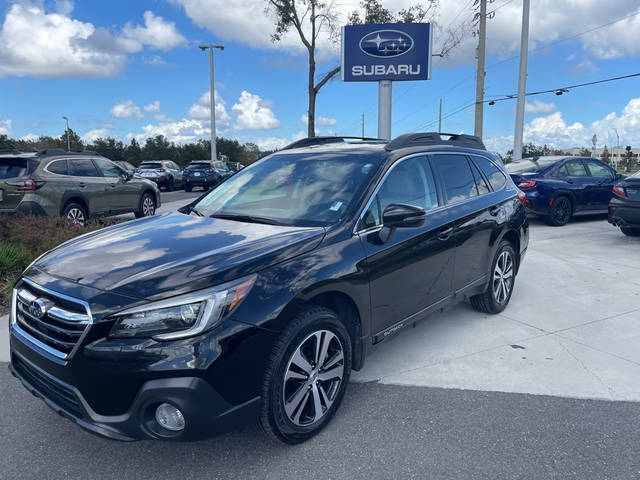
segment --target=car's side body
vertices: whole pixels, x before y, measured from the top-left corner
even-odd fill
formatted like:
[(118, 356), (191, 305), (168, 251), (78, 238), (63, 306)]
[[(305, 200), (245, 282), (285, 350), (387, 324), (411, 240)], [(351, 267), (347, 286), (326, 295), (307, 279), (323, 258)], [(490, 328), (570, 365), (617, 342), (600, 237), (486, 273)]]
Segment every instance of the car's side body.
[(0, 163), (19, 160), (28, 162), (29, 167), (21, 171), (19, 176), (14, 178), (5, 178), (0, 186), (0, 213), (16, 213), (57, 216), (62, 214), (70, 203), (81, 205), (89, 216), (100, 215), (109, 215), (139, 211), (141, 198), (146, 193), (153, 197), (156, 208), (160, 203), (160, 195), (154, 184), (141, 179), (136, 179), (109, 160), (91, 152), (82, 153), (49, 151), (42, 153), (24, 154), (0, 157)]
[[(267, 225), (189, 215), (190, 207), (166, 215), (111, 227), (60, 246), (33, 263), (17, 286), (39, 295), (65, 296), (77, 305), (87, 305), (92, 322), (69, 355), (61, 357), (47, 345), (36, 345), (21, 333), (22, 321), (11, 320), (11, 370), (31, 391), (44, 398), (56, 410), (94, 432), (116, 439), (158, 438), (180, 440), (199, 438), (255, 421), (259, 411), (267, 360), (281, 333), (298, 313), (312, 305), (330, 308), (343, 320), (353, 342), (353, 368), (361, 369), (368, 351), (393, 335), (436, 312), (490, 288), (491, 260), (502, 241), (510, 243), (516, 255), (516, 271), (528, 247), (528, 221), (517, 189), (494, 156), (482, 150), (444, 146), (385, 149), (385, 145), (334, 145), (281, 152), (277, 155), (321, 156), (328, 152), (361, 156), (363, 168), (377, 169), (339, 222), (325, 227), (302, 227)], [(247, 297), (218, 328), (183, 340), (163, 342), (147, 338), (109, 339), (115, 313), (153, 301), (195, 291), (248, 275), (257, 276)], [(383, 224), (371, 224), (370, 213), (380, 209), (388, 181), (397, 172), (416, 163), (433, 179), (434, 195), (424, 223), (388, 232)], [(149, 408), (157, 404), (159, 397), (183, 410), (189, 428), (174, 435), (158, 434), (146, 420)], [(469, 197), (456, 200), (450, 187), (452, 169), (443, 168), (453, 157), (470, 172)], [(144, 244), (144, 255), (118, 256), (118, 269), (111, 264), (112, 254), (132, 244)], [(91, 256), (91, 270), (87, 269), (88, 254), (82, 245), (100, 245)], [(43, 385), (41, 378), (54, 379), (62, 393), (51, 392), (51, 386)]]
[[(507, 168), (516, 184), (526, 195), (527, 210), (532, 213), (545, 216), (550, 215), (552, 207), (556, 199), (560, 197), (565, 197), (569, 199), (571, 204), (572, 215), (585, 215), (606, 213), (613, 186), (619, 177), (615, 170), (600, 160), (586, 157), (535, 157), (531, 159), (525, 159), (521, 160), (532, 165), (532, 169), (518, 169), (519, 163), (508, 165)], [(556, 159), (553, 163), (546, 162), (544, 166), (535, 171), (534, 164), (543, 162), (550, 159)]]

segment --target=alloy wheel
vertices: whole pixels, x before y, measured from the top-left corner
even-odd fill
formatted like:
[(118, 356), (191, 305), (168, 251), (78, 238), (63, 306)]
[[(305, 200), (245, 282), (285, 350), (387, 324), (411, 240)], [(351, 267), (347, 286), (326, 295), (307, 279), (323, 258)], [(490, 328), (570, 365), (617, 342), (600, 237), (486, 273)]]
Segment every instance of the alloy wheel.
[(509, 296), (513, 285), (514, 273), (514, 264), (512, 254), (508, 251), (503, 251), (498, 258), (494, 271), (492, 285), (494, 297), (497, 302), (501, 304), (505, 303)]
[(143, 201), (142, 208), (143, 216), (147, 217), (148, 216), (153, 216), (155, 212), (155, 204), (153, 200), (148, 196), (146, 196)]
[(335, 334), (328, 330), (319, 330), (307, 336), (296, 348), (287, 365), (283, 387), (284, 409), (289, 420), (297, 426), (308, 426), (317, 422), (327, 413), (337, 397), (344, 374), (344, 350), (341, 341)]
[(567, 223), (571, 214), (571, 206), (569, 200), (563, 197), (557, 199), (554, 205), (553, 211), (552, 213), (554, 221), (559, 224), (563, 224)]
[(75, 207), (70, 209), (67, 213), (67, 219), (71, 221), (72, 224), (76, 224), (84, 226), (85, 224), (85, 217), (84, 212), (80, 209)]

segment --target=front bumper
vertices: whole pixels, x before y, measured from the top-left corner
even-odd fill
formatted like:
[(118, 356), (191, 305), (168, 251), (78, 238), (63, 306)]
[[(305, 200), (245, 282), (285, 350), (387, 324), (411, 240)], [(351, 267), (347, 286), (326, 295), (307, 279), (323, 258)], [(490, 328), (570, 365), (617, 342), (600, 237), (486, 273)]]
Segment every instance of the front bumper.
[[(228, 431), (236, 427), (247, 418), (257, 418), (260, 405), (260, 397), (256, 397), (241, 405), (233, 406), (228, 403), (202, 378), (194, 377), (182, 377), (150, 380), (143, 384), (128, 411), (119, 415), (101, 415), (93, 411), (78, 389), (57, 379), (13, 351), (9, 368), (12, 374), (22, 382), (25, 388), (62, 416), (71, 420), (92, 433), (115, 440), (126, 441), (149, 439), (176, 440), (180, 441), (197, 440)], [(155, 410), (159, 404), (164, 402), (169, 403), (180, 409), (184, 416), (186, 425), (184, 430), (176, 433), (162, 428), (154, 420)]]

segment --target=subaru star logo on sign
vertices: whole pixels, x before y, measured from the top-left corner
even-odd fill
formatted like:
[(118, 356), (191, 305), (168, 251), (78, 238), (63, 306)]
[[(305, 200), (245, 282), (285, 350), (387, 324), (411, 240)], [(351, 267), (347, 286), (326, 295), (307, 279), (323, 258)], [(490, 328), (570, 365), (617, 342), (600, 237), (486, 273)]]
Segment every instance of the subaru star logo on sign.
[(406, 53), (414, 46), (413, 38), (403, 32), (395, 30), (378, 30), (364, 36), (360, 41), (360, 47), (363, 52), (373, 57), (384, 58), (396, 57)]
[(430, 78), (430, 67), (432, 36), (431, 25), (426, 23), (401, 23), (391, 24), (353, 25), (342, 27), (342, 50), (341, 73), (342, 81), (371, 81), (390, 80), (394, 81), (411, 80), (425, 80)]

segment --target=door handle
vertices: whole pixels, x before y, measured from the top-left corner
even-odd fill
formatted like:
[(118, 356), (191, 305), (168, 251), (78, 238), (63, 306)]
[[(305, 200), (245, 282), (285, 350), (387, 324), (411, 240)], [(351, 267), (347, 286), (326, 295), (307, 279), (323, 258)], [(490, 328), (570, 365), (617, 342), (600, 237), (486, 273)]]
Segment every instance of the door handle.
[(441, 230), (438, 235), (438, 239), (442, 241), (448, 240), (450, 238), (453, 231), (453, 227), (449, 227)]
[(498, 215), (501, 211), (502, 210), (501, 207), (495, 206), (493, 208), (492, 206), (489, 210), (490, 215), (494, 216), (498, 216)]
[(83, 188), (87, 186), (87, 184), (83, 182), (81, 182), (77, 185), (82, 188)]

